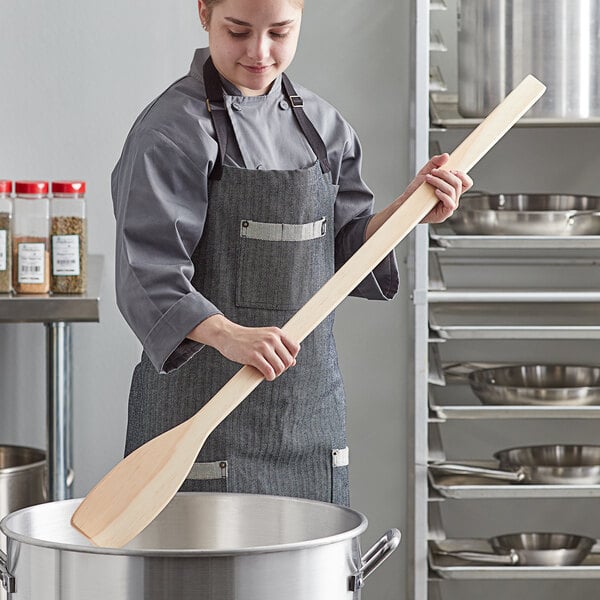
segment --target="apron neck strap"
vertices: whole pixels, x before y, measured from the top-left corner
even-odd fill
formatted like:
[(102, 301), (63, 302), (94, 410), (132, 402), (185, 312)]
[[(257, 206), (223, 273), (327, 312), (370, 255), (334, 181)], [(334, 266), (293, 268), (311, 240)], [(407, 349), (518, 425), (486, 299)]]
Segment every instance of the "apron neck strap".
[(295, 117), (308, 142), (319, 161), (323, 173), (327, 173), (331, 171), (327, 156), (327, 149), (321, 137), (307, 116), (303, 109), (303, 99), (296, 92), (291, 82), (285, 73), (282, 73), (282, 87), (287, 97)]
[[(217, 159), (210, 175), (211, 179), (221, 179), (228, 134), (228, 117), (223, 96), (223, 90), (220, 76), (210, 56), (203, 65), (203, 74), (207, 98), (206, 103), (214, 126), (219, 148)], [(283, 72), (282, 77), (282, 88), (289, 102), (294, 115), (311, 148), (318, 158), (323, 174), (331, 171), (327, 156), (327, 152), (325, 144), (315, 128), (304, 112), (302, 98), (298, 96), (288, 77)]]
[(227, 145), (228, 129), (228, 117), (225, 106), (223, 95), (223, 89), (219, 75), (214, 65), (210, 56), (203, 65), (203, 75), (206, 93), (206, 104), (214, 126), (218, 145), (218, 155), (209, 177), (211, 179), (220, 180), (222, 175), (224, 158)]

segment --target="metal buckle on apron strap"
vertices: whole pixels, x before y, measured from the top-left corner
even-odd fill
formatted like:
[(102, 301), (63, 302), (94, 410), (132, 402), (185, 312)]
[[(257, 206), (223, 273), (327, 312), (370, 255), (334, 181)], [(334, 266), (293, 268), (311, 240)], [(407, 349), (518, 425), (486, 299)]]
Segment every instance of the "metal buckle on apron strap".
[(301, 108), (304, 106), (302, 97), (301, 97), (297, 95), (288, 95), (289, 99), (293, 106), (297, 108)]
[(227, 461), (214, 461), (216, 462), (194, 463), (188, 475), (187, 479), (194, 480), (214, 480), (227, 478), (228, 474), (228, 465)]
[(335, 469), (335, 467), (341, 467), (349, 465), (349, 449), (350, 448), (346, 447), (342, 449), (333, 449), (331, 455), (332, 453), (332, 465)]

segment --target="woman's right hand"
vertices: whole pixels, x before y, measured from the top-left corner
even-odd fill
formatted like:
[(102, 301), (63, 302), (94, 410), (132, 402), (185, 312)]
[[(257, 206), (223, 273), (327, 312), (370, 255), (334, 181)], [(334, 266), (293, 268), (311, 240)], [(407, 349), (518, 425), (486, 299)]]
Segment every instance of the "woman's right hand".
[(296, 357), (300, 349), (300, 345), (289, 337), (280, 329), (276, 327), (245, 327), (232, 322), (222, 315), (214, 315), (204, 320), (191, 331), (187, 337), (193, 340), (213, 347), (228, 359), (238, 363), (250, 365), (259, 370), (266, 380), (272, 381), (290, 367), (296, 365)]

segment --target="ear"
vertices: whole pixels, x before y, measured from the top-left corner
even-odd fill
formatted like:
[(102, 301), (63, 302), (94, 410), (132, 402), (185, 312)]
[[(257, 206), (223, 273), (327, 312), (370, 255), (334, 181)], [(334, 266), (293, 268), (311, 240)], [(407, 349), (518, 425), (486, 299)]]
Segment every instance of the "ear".
[(206, 31), (208, 27), (208, 25), (207, 10), (205, 2), (202, 0), (198, 0), (198, 12), (199, 16), (202, 26)]

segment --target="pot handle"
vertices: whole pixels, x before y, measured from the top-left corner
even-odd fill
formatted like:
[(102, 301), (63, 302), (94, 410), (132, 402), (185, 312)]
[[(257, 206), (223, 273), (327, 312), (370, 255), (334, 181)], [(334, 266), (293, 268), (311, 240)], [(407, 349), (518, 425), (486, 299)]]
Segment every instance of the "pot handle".
[(456, 377), (463, 380), (468, 380), (470, 374), (475, 371), (490, 368), (494, 366), (499, 366), (499, 365), (488, 363), (466, 362), (457, 362), (448, 364), (444, 368), (444, 372), (446, 375)]
[(0, 549), (0, 578), (2, 582), (2, 585), (6, 591), (10, 594), (15, 593), (15, 578), (8, 569), (7, 555), (2, 551)]
[(443, 463), (429, 463), (429, 468), (445, 473), (452, 474), (475, 475), (516, 482), (522, 482), (525, 478), (525, 474), (522, 470), (510, 471), (506, 471), (498, 469), (492, 469), (459, 464)]
[(594, 210), (581, 210), (583, 211), (578, 211), (574, 212), (568, 216), (569, 220), (579, 217), (600, 216), (600, 211)]
[(517, 553), (513, 548), (506, 554), (494, 554), (483, 552), (461, 550), (455, 551), (447, 551), (439, 549), (434, 550), (436, 554), (458, 558), (462, 560), (473, 562), (481, 562), (493, 564), (510, 565), (517, 565), (519, 562), (519, 558)]
[(401, 539), (401, 533), (397, 528), (392, 528), (385, 533), (361, 558), (361, 566), (360, 570), (350, 577), (350, 591), (356, 591), (362, 589), (365, 581), (370, 574), (377, 568), (395, 551), (399, 544)]

